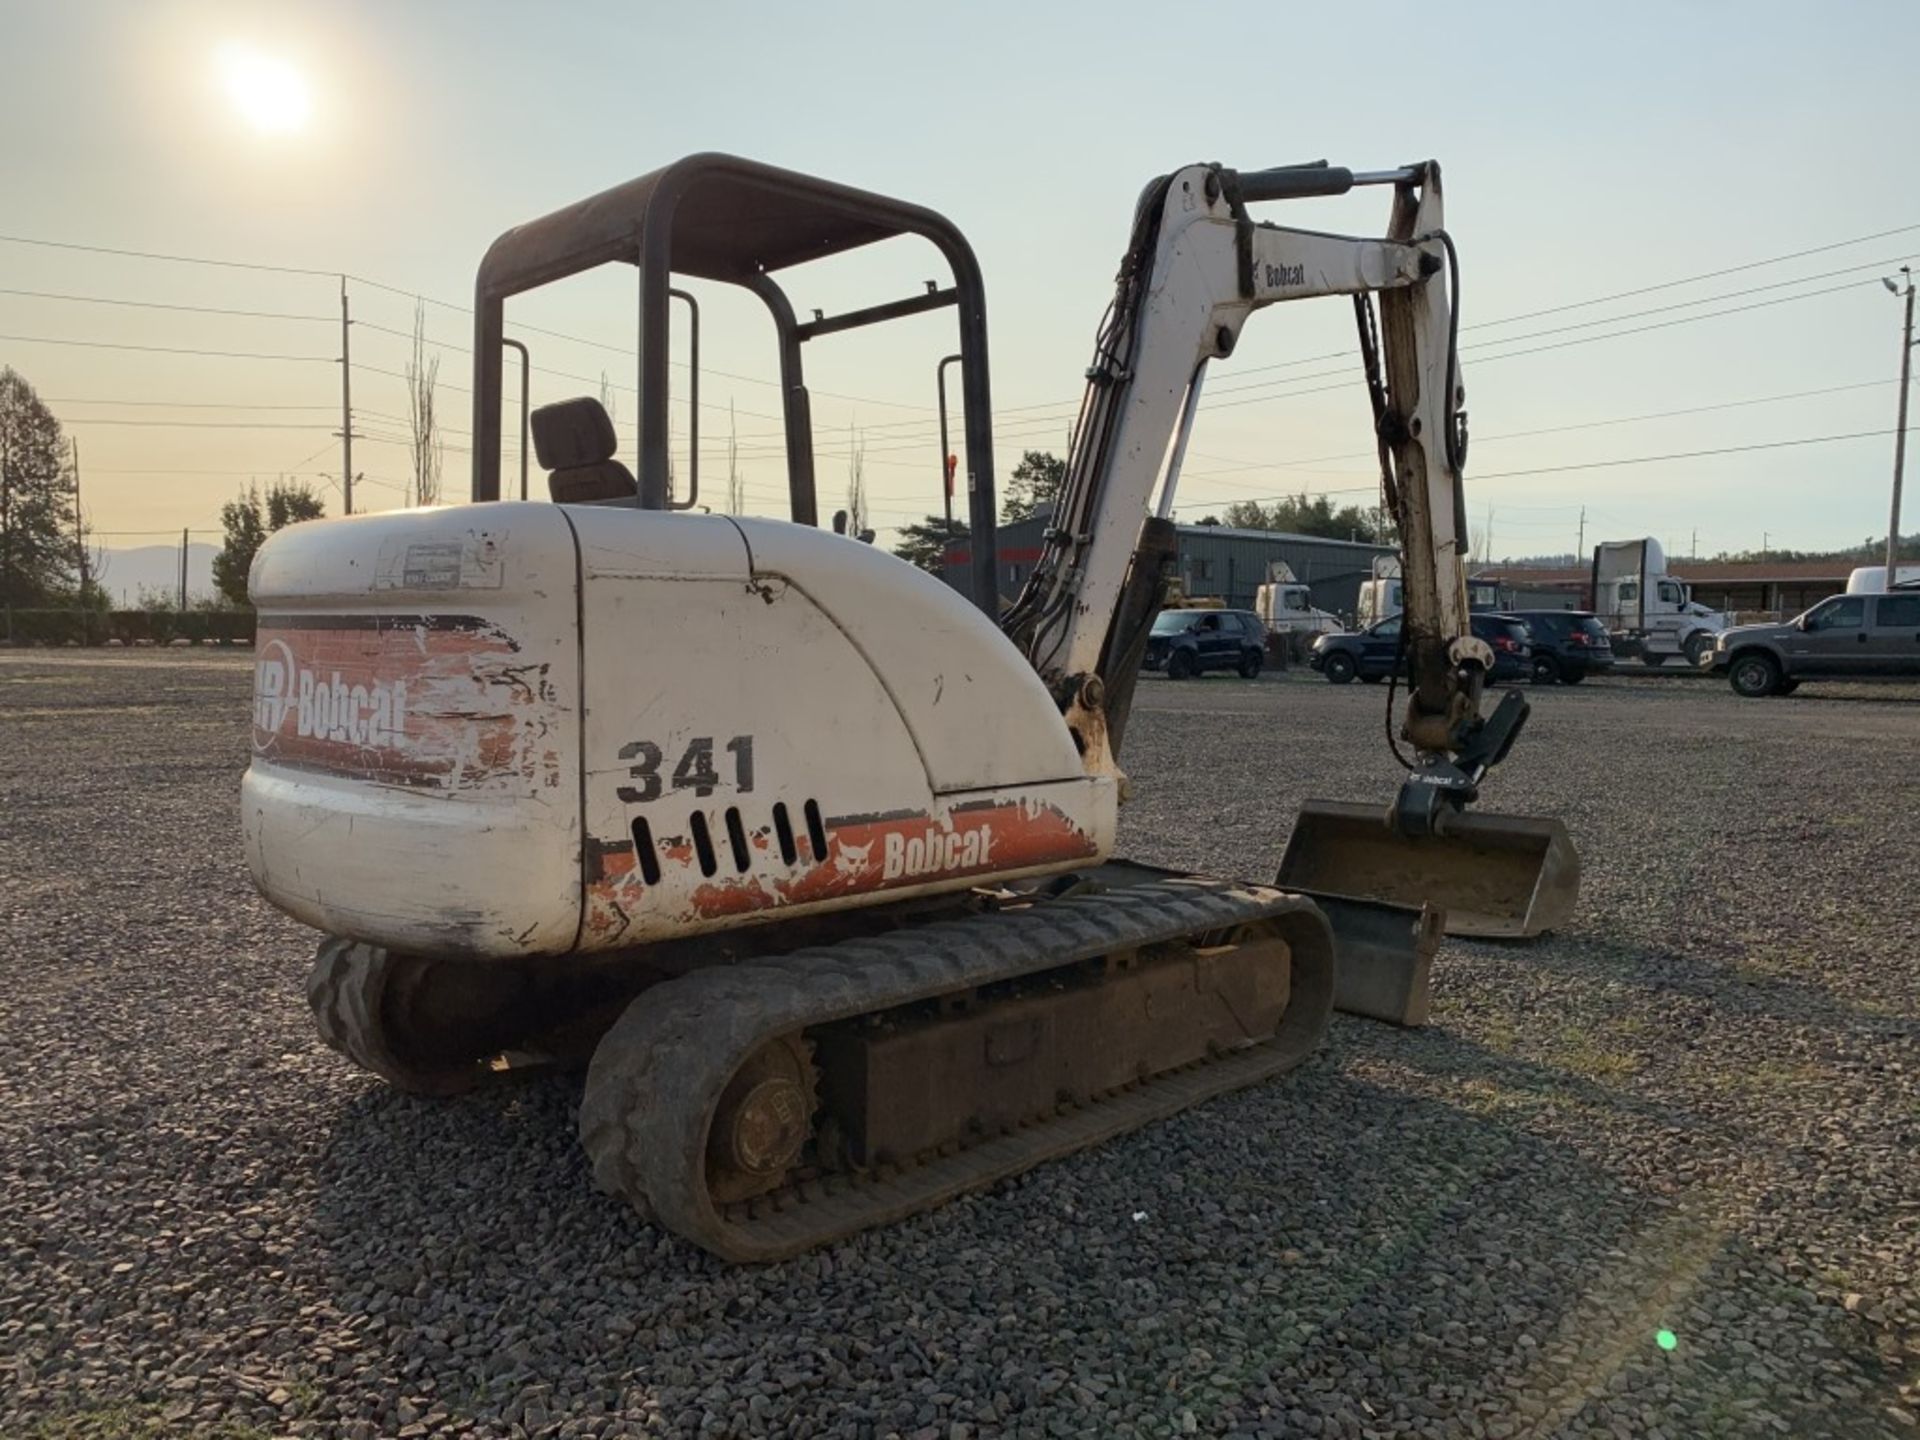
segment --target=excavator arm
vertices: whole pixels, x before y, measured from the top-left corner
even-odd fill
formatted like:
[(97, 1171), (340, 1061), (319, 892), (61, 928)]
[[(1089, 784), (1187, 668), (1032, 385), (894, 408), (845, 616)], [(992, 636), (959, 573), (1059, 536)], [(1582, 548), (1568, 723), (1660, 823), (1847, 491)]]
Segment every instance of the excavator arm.
[[(1075, 722), (1101, 709), (1111, 746), (1117, 749), (1144, 632), (1154, 616), (1179, 475), (1210, 361), (1230, 355), (1253, 312), (1284, 301), (1343, 295), (1355, 296), (1375, 404), (1385, 496), (1402, 540), (1408, 692), (1402, 735), (1419, 753), (1394, 814), (1407, 834), (1427, 834), (1443, 823), (1442, 812), (1473, 798), (1480, 776), (1505, 753), (1526, 714), (1517, 692), (1489, 719), (1480, 716), (1482, 684), (1493, 657), (1469, 625), (1462, 466), (1466, 438), (1452, 301), (1458, 270), (1444, 225), (1438, 165), (1426, 163), (1370, 174), (1314, 164), (1243, 174), (1212, 165), (1193, 165), (1153, 182), (1142, 195), (1111, 308), (1101, 328), (1063, 488), (1032, 577), (1007, 617), (1007, 626)], [(1263, 201), (1338, 194), (1367, 185), (1392, 186), (1395, 197), (1389, 233), (1381, 238), (1355, 238), (1258, 223), (1247, 207)], [(1370, 297), (1378, 291), (1381, 314), (1376, 344)]]

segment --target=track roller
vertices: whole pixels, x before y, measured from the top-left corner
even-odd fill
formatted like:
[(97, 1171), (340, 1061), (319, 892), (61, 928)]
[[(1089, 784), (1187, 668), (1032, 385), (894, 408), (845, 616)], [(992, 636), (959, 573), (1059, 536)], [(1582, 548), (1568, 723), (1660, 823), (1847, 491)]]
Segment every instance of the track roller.
[(1007, 908), (696, 972), (658, 985), (632, 1002), (593, 1055), (580, 1116), (581, 1136), (598, 1184), (723, 1259), (773, 1261), (904, 1216), (1294, 1067), (1316, 1050), (1332, 1012), (1334, 950), (1326, 920), (1311, 902), (1271, 888), (1176, 876), (1057, 899), (1028, 898)]

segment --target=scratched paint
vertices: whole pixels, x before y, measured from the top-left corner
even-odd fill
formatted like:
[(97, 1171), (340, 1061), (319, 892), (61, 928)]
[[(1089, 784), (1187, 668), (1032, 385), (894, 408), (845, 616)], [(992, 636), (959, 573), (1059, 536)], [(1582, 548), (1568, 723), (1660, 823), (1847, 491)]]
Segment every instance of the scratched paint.
[[(828, 854), (823, 861), (802, 858), (783, 873), (775, 855), (763, 855), (748, 874), (716, 876), (683, 890), (685, 871), (698, 866), (694, 845), (682, 836), (662, 836), (655, 845), (664, 873), (661, 889), (687, 896), (675, 904), (675, 921), (708, 921), (889, 891), (1012, 874), (1095, 857), (1097, 841), (1054, 803), (1023, 797), (956, 807), (939, 815), (925, 812), (827, 821)], [(587, 917), (588, 931), (603, 940), (616, 939), (646, 914), (650, 898), (629, 841), (593, 846)], [(776, 873), (756, 873), (771, 859)], [(721, 847), (720, 862), (730, 866), (732, 857)]]
[(264, 614), (256, 645), (253, 753), (260, 761), (376, 783), (446, 791), (552, 788), (562, 784), (559, 750), (551, 733), (557, 711), (547, 664), (525, 662), (514, 638), (492, 622), (469, 616), (423, 615), (276, 616)]

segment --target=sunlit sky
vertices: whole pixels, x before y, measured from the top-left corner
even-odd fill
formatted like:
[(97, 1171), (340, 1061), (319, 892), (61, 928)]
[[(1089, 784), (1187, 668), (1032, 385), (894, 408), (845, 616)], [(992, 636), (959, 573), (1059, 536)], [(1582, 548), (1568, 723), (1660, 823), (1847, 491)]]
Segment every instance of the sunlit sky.
[[(480, 254), (499, 231), (696, 150), (727, 150), (930, 204), (967, 231), (986, 273), (1000, 482), (1025, 445), (1060, 450), (1137, 191), (1151, 175), (1198, 158), (1249, 168), (1323, 157), (1359, 168), (1439, 157), (1462, 261), (1472, 517), (1497, 556), (1572, 550), (1584, 504), (1587, 540), (1655, 534), (1677, 553), (1854, 543), (1885, 532), (1899, 353), (1899, 304), (1876, 279), (1920, 258), (1920, 202), (1905, 179), (1914, 129), (1909, 7), (1893, 5), (1375, 5), (1362, 12), (1276, 5), (703, 5), (11, 0), (0, 77), (0, 229), (6, 236), (321, 272), (227, 269), (0, 241), (0, 361), (25, 373), (80, 441), (90, 515), (109, 546), (124, 532), (216, 528), (218, 507), (251, 477), (339, 475), (339, 271), (351, 280), (359, 501), (382, 509), (402, 502), (410, 292), (462, 305)], [(1351, 310), (1326, 301), (1257, 315), (1234, 359), (1215, 368), (1182, 483), (1182, 517), (1304, 488), (1367, 504), (1373, 476), (1365, 395), (1352, 357), (1259, 370), (1351, 348)], [(884, 531), (940, 507), (933, 368), (954, 337), (949, 312), (809, 346), (824, 511), (840, 503), (851, 435), (862, 439), (870, 507)], [(778, 514), (783, 491), (771, 333), (752, 301), (711, 295), (702, 345), (709, 373), (702, 390), (703, 485), (718, 495), (731, 405), (753, 510)], [(510, 314), (598, 344), (534, 336), (535, 403), (612, 385), (623, 430), (632, 419), (632, 273), (571, 280)], [(901, 241), (788, 279), (797, 307), (839, 310), (909, 294), (940, 271), (929, 248)], [(426, 314), (441, 351), (448, 497), (466, 489), (470, 317), (436, 304)], [(1386, 194), (1375, 190), (1264, 217), (1362, 234), (1384, 225)], [(1868, 432), (1865, 438), (1588, 470), (1557, 467)], [(1514, 317), (1699, 275), (1709, 280), (1531, 319)]]

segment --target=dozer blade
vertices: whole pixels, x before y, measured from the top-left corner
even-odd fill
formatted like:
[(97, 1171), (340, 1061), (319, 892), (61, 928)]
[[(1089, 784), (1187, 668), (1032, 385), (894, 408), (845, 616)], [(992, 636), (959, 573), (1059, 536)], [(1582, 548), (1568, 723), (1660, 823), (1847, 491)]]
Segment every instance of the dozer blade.
[(1389, 829), (1385, 807), (1311, 800), (1302, 807), (1280, 868), (1277, 885), (1318, 898), (1386, 904), (1416, 914), (1427, 905), (1445, 912), (1445, 934), (1462, 937), (1527, 938), (1558, 928), (1570, 918), (1579, 887), (1579, 857), (1564, 826), (1557, 820), (1468, 812), (1450, 816), (1445, 835), (1410, 840)]

